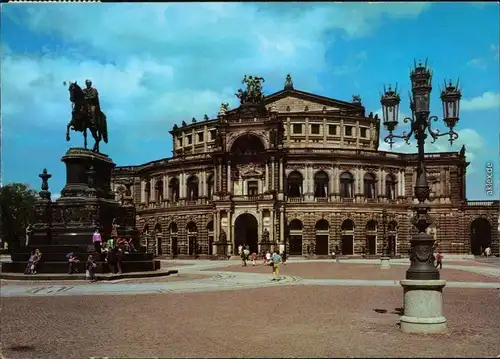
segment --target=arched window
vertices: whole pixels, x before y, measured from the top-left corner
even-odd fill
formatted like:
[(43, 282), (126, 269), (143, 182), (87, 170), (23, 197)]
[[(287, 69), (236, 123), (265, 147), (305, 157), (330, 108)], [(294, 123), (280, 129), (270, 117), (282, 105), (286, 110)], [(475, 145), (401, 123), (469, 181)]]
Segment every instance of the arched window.
[(386, 193), (386, 197), (390, 200), (395, 200), (396, 198), (396, 179), (394, 175), (392, 174), (387, 174), (386, 177), (385, 189)]
[(375, 255), (377, 254), (377, 223), (375, 220), (371, 220), (367, 222), (366, 227), (366, 236), (365, 241), (366, 241), (364, 250), (364, 254)]
[(398, 223), (395, 221), (390, 221), (387, 226), (387, 234), (388, 248), (389, 254), (396, 255), (398, 252), (398, 246), (397, 235)]
[(199, 244), (197, 240), (197, 227), (195, 223), (193, 222), (189, 222), (186, 227), (188, 239), (188, 255), (193, 256), (197, 256), (199, 253)]
[(288, 183), (288, 197), (294, 198), (298, 198), (302, 197), (303, 178), (300, 172), (296, 171), (294, 171), (289, 174), (287, 181)]
[(265, 147), (260, 138), (255, 135), (249, 134), (244, 134), (236, 139), (231, 147), (231, 152), (236, 154), (245, 155), (256, 154), (265, 152)]
[(326, 198), (328, 195), (328, 188), (329, 178), (328, 174), (323, 171), (320, 171), (315, 174), (314, 179), (314, 197), (317, 198)]
[(170, 201), (175, 202), (177, 202), (179, 198), (179, 188), (180, 188), (179, 184), (179, 180), (176, 178), (172, 178), (170, 181), (169, 185), (170, 193)]
[(157, 179), (156, 183), (155, 184), (155, 197), (154, 197), (157, 202), (159, 202), (163, 201), (164, 184), (162, 179)]
[(214, 254), (213, 250), (214, 238), (214, 223), (215, 222), (211, 221), (207, 223), (208, 242), (208, 253), (209, 255), (213, 255)]
[(196, 201), (198, 198), (198, 178), (195, 176), (190, 176), (187, 180), (186, 184), (187, 190), (187, 200), (190, 201)]
[(207, 179), (207, 194), (208, 200), (212, 200), (213, 199), (214, 189), (214, 179), (212, 174), (210, 174)]
[(290, 255), (303, 255), (303, 248), (302, 235), (303, 225), (301, 221), (297, 219), (293, 219), (290, 223), (288, 227), (289, 233), (289, 247), (288, 251)]
[(375, 198), (376, 194), (375, 189), (375, 177), (374, 175), (370, 173), (366, 173), (364, 176), (364, 196), (369, 199), (371, 199)]
[(178, 228), (175, 222), (172, 222), (169, 227), (170, 237), (170, 250), (172, 257), (176, 257), (179, 253), (178, 248)]
[(154, 229), (155, 235), (156, 255), (161, 256), (163, 253), (162, 228), (160, 223), (156, 223)]
[(352, 174), (348, 172), (345, 172), (340, 175), (340, 194), (341, 198), (353, 198), (354, 179)]

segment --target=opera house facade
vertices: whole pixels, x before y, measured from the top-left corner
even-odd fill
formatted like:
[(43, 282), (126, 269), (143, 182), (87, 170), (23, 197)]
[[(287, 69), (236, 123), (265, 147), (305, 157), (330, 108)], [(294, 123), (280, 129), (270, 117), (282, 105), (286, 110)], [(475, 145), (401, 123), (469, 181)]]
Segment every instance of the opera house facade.
[[(407, 255), (413, 229), (411, 225), (416, 154), (379, 151), (381, 119), (366, 111), (359, 96), (353, 96), (352, 101), (341, 101), (294, 89), (291, 79), (288, 75), (284, 90), (262, 97), (259, 80), (253, 88), (238, 92), (242, 104), (234, 110), (223, 104), (217, 118), (183, 122), (172, 129), (173, 156), (139, 165), (116, 167), (113, 173), (113, 187), (118, 199), (136, 207), (137, 223), (142, 243), (158, 255), (177, 257), (198, 257), (234, 255), (239, 245), (247, 244), (251, 251), (286, 248), (287, 255), (326, 256), (333, 251), (340, 251), (344, 255)], [(499, 254), (498, 220), (499, 216), (499, 201), (469, 201), (466, 197), (466, 172), (468, 164), (463, 147), (460, 152), (431, 153), (425, 156), (431, 193), (431, 214), (435, 221), (429, 229), (442, 252), (457, 254), (480, 254), (488, 245), (494, 254)]]

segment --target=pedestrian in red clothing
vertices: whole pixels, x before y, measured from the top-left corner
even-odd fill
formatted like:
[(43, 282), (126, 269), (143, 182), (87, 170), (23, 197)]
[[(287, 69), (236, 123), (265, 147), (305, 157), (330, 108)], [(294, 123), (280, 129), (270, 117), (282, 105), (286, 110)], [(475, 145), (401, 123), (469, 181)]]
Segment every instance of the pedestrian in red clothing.
[(442, 269), (442, 264), (443, 256), (439, 250), (436, 256), (436, 267), (435, 265), (436, 269), (439, 265), (439, 269)]

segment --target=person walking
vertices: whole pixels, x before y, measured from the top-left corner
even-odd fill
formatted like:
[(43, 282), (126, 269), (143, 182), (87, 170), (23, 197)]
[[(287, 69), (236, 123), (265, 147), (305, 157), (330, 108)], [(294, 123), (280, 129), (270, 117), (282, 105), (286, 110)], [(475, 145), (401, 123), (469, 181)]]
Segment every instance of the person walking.
[(279, 255), (277, 251), (274, 251), (274, 253), (271, 259), (272, 259), (273, 271), (273, 281), (279, 280), (279, 271), (282, 260), (281, 256)]
[(442, 264), (443, 256), (440, 251), (438, 251), (436, 257), (436, 263), (435, 267), (437, 268), (439, 265), (439, 269), (442, 269)]
[(257, 253), (255, 252), (253, 252), (252, 255), (252, 265), (255, 266), (256, 266), (257, 257)]

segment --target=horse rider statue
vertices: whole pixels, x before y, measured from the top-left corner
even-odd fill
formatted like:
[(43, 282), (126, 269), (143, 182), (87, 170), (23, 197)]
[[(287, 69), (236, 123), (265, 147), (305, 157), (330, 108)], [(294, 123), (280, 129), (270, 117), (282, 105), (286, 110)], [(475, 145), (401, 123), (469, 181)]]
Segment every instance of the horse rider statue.
[(67, 126), (66, 139), (70, 141), (69, 130), (70, 128), (76, 131), (83, 132), (84, 138), (84, 145), (87, 149), (87, 129), (89, 129), (95, 141), (93, 149), (94, 152), (99, 152), (99, 143), (102, 139), (106, 143), (108, 142), (107, 123), (105, 114), (100, 110), (99, 95), (97, 89), (93, 87), (91, 80), (85, 80), (86, 87), (82, 90), (76, 82), (69, 84), (70, 100), (73, 105), (72, 118), (70, 122)]

